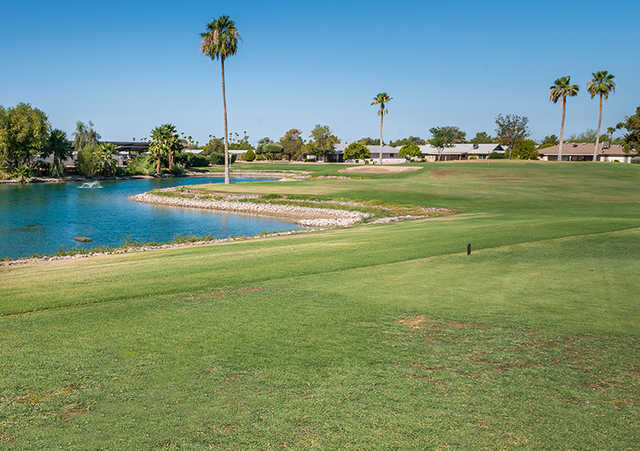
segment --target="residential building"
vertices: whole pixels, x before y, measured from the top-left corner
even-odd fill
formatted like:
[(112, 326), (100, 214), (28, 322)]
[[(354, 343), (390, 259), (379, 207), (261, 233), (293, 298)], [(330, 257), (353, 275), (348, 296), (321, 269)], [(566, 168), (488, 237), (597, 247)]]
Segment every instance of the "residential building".
[[(573, 143), (569, 142), (563, 144), (562, 161), (593, 161), (595, 143)], [(597, 156), (596, 161), (612, 162), (615, 161), (627, 163), (631, 163), (631, 158), (639, 154), (633, 150), (626, 152), (623, 146), (619, 145), (611, 145), (607, 142), (603, 142)], [(541, 159), (547, 161), (558, 161), (559, 144), (551, 147), (540, 149), (538, 151)]]

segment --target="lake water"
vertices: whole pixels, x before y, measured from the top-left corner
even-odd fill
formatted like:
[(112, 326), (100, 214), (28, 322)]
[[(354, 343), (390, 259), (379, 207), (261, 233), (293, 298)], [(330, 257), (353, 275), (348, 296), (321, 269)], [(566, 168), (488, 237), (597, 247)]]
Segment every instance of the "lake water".
[[(259, 233), (299, 229), (298, 225), (276, 219), (239, 215), (217, 213), (205, 210), (186, 209), (151, 205), (127, 200), (128, 196), (156, 189), (180, 185), (191, 185), (209, 183), (223, 183), (223, 178), (189, 177), (116, 181), (100, 181), (101, 188), (81, 189), (82, 183), (0, 185), (0, 257), (18, 258), (38, 254), (53, 254), (61, 248), (108, 246), (118, 246), (129, 240), (140, 242), (167, 242), (179, 235), (203, 236), (208, 235), (221, 238), (237, 235), (251, 236)], [(92, 243), (79, 243), (73, 240), (80, 235), (92, 238)], [(232, 182), (259, 181), (255, 179), (233, 178)]]

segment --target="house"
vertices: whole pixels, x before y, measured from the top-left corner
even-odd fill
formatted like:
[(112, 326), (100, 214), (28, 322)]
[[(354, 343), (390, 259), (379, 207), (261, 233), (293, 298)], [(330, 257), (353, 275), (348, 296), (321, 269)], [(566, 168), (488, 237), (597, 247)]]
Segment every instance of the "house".
[[(573, 143), (569, 142), (563, 144), (562, 161), (593, 161), (595, 143)], [(620, 145), (611, 145), (607, 142), (603, 142), (596, 158), (596, 161), (612, 162), (615, 161), (627, 163), (631, 163), (631, 158), (639, 154), (633, 150), (628, 152)], [(558, 161), (559, 144), (551, 147), (540, 149), (538, 151), (541, 159), (547, 161)]]
[(481, 160), (488, 159), (491, 153), (504, 153), (505, 149), (499, 144), (492, 143), (488, 144), (458, 143), (450, 147), (442, 149), (437, 148), (429, 144), (425, 145), (419, 146), (424, 157), (429, 161), (443, 161), (458, 160), (479, 159)]

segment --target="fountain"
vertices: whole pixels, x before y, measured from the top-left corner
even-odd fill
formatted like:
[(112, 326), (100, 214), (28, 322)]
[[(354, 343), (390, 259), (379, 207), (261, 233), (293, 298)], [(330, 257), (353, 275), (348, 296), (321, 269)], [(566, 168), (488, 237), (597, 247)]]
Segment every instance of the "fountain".
[(80, 189), (97, 189), (102, 188), (102, 187), (99, 181), (94, 181), (90, 182), (86, 182), (79, 186)]

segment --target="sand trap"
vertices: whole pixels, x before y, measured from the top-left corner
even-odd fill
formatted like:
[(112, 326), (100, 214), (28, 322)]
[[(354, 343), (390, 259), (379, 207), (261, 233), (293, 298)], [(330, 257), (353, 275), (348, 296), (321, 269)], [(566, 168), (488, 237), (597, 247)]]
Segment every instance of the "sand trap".
[(387, 166), (366, 165), (364, 166), (360, 166), (352, 167), (340, 170), (339, 172), (362, 173), (382, 174), (415, 171), (422, 169), (422, 167), (416, 166), (397, 166), (393, 165)]

